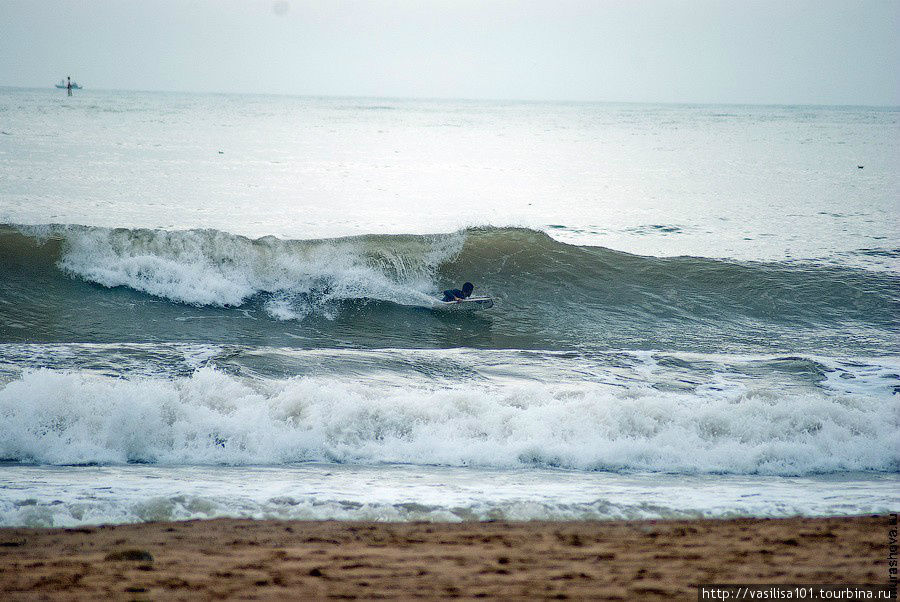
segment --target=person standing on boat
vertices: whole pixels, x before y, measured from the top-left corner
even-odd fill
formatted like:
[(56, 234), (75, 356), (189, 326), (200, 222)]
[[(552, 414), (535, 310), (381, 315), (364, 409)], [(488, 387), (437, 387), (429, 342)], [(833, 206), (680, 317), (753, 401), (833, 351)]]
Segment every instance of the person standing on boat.
[(68, 96), (72, 96), (72, 85), (70, 76), (67, 76), (67, 94)]

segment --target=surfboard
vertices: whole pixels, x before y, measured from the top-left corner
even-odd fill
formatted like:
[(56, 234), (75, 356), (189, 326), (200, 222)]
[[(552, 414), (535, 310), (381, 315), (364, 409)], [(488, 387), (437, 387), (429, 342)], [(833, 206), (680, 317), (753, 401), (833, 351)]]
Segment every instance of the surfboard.
[(471, 297), (461, 300), (445, 302), (440, 300), (436, 300), (433, 307), (436, 309), (446, 311), (472, 311), (488, 309), (494, 306), (493, 299), (489, 297)]

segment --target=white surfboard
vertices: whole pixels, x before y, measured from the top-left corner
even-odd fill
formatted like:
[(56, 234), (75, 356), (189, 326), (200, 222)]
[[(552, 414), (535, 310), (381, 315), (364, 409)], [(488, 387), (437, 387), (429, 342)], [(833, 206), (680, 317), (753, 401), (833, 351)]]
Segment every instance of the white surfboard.
[(472, 311), (488, 309), (493, 307), (493, 299), (489, 297), (470, 297), (465, 299), (446, 302), (440, 300), (436, 300), (433, 307), (436, 309), (446, 311)]

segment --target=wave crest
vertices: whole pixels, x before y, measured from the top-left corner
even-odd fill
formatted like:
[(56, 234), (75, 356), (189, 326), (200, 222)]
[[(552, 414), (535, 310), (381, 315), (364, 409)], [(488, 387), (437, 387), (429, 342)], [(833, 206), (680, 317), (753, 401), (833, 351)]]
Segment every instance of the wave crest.
[[(517, 228), (475, 228), (444, 235), (375, 235), (323, 240), (252, 239), (212, 230), (175, 231), (112, 229), (78, 226), (52, 226), (9, 231), (0, 226), (0, 275), (7, 287), (0, 291), (0, 336), (6, 322), (9, 340), (33, 340), (35, 331), (50, 339), (99, 340), (94, 325), (102, 324), (101, 340), (133, 340), (133, 328), (120, 325), (138, 321), (153, 340), (182, 340), (184, 320), (193, 320), (191, 340), (292, 343), (282, 324), (253, 316), (258, 308), (275, 320), (310, 320), (302, 334), (311, 345), (330, 346), (336, 344), (413, 347), (456, 345), (554, 349), (590, 346), (605, 348), (759, 352), (780, 348), (872, 354), (891, 353), (895, 330), (900, 278), (888, 273), (794, 263), (747, 263), (695, 257), (642, 257), (602, 248), (564, 244), (541, 232)], [(496, 298), (494, 309), (470, 320), (466, 326), (407, 309), (432, 306), (439, 290), (474, 281), (478, 292)], [(82, 308), (85, 319), (48, 324), (46, 316), (67, 315), (73, 307)], [(156, 303), (127, 291), (136, 291), (192, 307)], [(127, 290), (108, 292), (76, 283), (70, 278)], [(131, 314), (113, 306), (124, 300), (135, 308)]]
[(254, 240), (214, 230), (175, 231), (61, 227), (53, 233), (63, 239), (59, 266), (67, 273), (107, 287), (123, 286), (173, 301), (200, 306), (241, 306), (248, 298), (261, 293), (271, 294), (266, 306), (271, 316), (280, 319), (303, 318), (316, 308), (325, 309), (337, 302), (360, 299), (388, 301), (404, 305), (431, 305), (435, 270), (438, 265), (458, 254), (465, 239), (465, 233), (431, 236), (359, 237), (321, 241), (285, 240), (269, 237)]

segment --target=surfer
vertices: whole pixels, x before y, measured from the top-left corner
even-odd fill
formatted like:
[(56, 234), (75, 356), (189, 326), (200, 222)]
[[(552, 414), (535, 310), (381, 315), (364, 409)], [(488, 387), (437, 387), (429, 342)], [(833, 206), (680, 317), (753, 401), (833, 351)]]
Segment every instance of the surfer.
[(67, 94), (68, 96), (72, 96), (72, 85), (70, 76), (67, 76)]
[(462, 287), (462, 289), (450, 289), (443, 291), (443, 297), (442, 301), (447, 302), (459, 301), (470, 297), (474, 289), (474, 285), (469, 282), (465, 282)]

